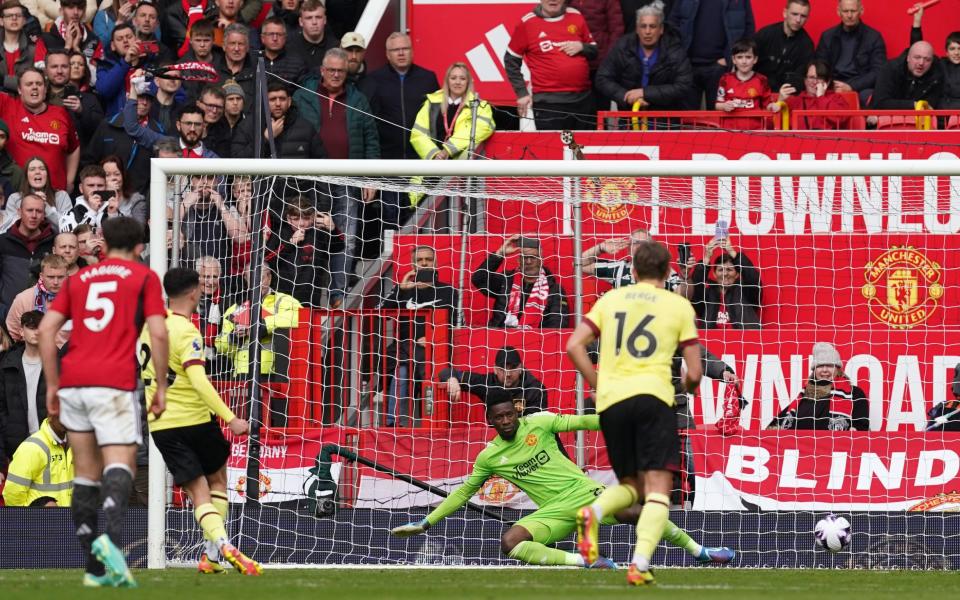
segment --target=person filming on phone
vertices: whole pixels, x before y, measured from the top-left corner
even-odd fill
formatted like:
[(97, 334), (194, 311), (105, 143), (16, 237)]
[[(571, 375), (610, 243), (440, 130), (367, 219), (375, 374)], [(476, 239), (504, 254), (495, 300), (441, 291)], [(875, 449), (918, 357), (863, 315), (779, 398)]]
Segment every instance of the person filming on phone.
[[(805, 68), (803, 88), (800, 92), (790, 83), (783, 84), (779, 89), (779, 102), (771, 103), (767, 108), (774, 112), (779, 112), (785, 104), (791, 112), (798, 110), (849, 110), (850, 106), (844, 97), (834, 91), (832, 70), (829, 64), (822, 60), (812, 60)], [(833, 130), (848, 128), (848, 117), (824, 116), (803, 116), (797, 129), (822, 129)]]
[(76, 198), (74, 207), (60, 218), (59, 228), (61, 232), (72, 232), (81, 224), (89, 225), (95, 230), (99, 230), (107, 210), (107, 201), (117, 193), (106, 189), (106, 176), (103, 168), (98, 165), (88, 165), (81, 170), (79, 177), (80, 181), (79, 190), (81, 195)]
[[(566, 295), (557, 278), (544, 267), (540, 251), (540, 242), (534, 238), (511, 235), (496, 252), (490, 254), (471, 276), (471, 282), (484, 295), (493, 299), (493, 307), (489, 323), (489, 327), (531, 329), (566, 328), (571, 326), (568, 303)], [(519, 257), (518, 269), (510, 269), (502, 273), (498, 271), (506, 258), (516, 253)]]
[[(628, 248), (631, 254), (639, 243), (654, 240), (647, 229), (639, 228), (632, 231), (628, 238), (613, 238), (605, 240), (583, 251), (582, 258), (583, 274), (592, 275), (608, 283), (617, 288), (634, 283), (631, 266), (630, 254), (620, 260), (610, 260), (600, 259), (600, 255), (614, 255)], [(671, 268), (665, 284), (666, 289), (685, 295), (686, 286), (685, 277)], [(679, 264), (684, 264), (686, 260), (681, 260)]]
[[(698, 327), (708, 329), (726, 328), (743, 329), (760, 329), (761, 284), (759, 271), (745, 254), (734, 247), (730, 239), (728, 224), (722, 220), (717, 222), (716, 235), (705, 247), (703, 260), (697, 261), (691, 256), (691, 262), (695, 261), (689, 282), (691, 287), (691, 301), (698, 317)], [(719, 254), (712, 258), (719, 249)], [(712, 262), (712, 269), (707, 266)]]
[[(426, 346), (429, 342), (426, 337), (426, 325), (428, 317), (438, 326), (444, 320), (431, 318), (422, 312), (414, 317), (403, 313), (398, 314), (398, 323), (395, 341), (387, 349), (388, 362), (387, 370), (393, 373), (387, 392), (386, 426), (408, 426), (410, 417), (417, 417), (416, 410), (411, 414), (410, 408), (411, 400), (419, 397), (414, 387), (426, 378)], [(419, 245), (412, 252), (413, 268), (403, 276), (393, 290), (381, 303), (381, 308), (408, 310), (447, 310), (446, 321), (456, 325), (455, 311), (458, 303), (458, 294), (453, 286), (440, 280), (436, 265), (436, 252), (431, 246)]]

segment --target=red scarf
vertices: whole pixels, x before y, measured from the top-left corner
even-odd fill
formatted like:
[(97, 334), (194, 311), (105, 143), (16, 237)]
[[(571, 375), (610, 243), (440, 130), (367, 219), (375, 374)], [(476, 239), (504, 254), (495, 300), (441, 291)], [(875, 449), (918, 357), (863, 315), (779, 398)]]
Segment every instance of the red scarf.
[(187, 34), (182, 45), (178, 50), (178, 57), (182, 58), (190, 49), (190, 33), (193, 25), (198, 21), (204, 18), (204, 14), (207, 7), (207, 0), (200, 0), (199, 4), (195, 6), (191, 6), (188, 0), (181, 0), (181, 5), (184, 12), (188, 19), (186, 28)]
[[(521, 313), (521, 303), (523, 295), (523, 279), (522, 274), (516, 273), (511, 285), (506, 311), (505, 327), (516, 327), (520, 329), (539, 329), (541, 324), (549, 293), (549, 282), (545, 272), (541, 267), (537, 280), (534, 284)], [(519, 277), (519, 282), (515, 281)]]
[(743, 429), (739, 422), (742, 409), (745, 404), (739, 385), (736, 385), (728, 383), (725, 390), (723, 408), (723, 415), (715, 424), (717, 431), (723, 435), (734, 435), (743, 433)]

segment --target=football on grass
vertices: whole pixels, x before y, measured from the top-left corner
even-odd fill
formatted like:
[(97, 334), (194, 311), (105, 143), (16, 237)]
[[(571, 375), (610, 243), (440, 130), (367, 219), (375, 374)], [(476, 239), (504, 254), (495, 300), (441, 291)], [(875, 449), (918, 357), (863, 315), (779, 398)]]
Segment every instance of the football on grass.
[(816, 524), (815, 531), (815, 538), (818, 545), (832, 552), (838, 552), (847, 546), (851, 540), (851, 526), (848, 520), (841, 516), (830, 514), (823, 518)]

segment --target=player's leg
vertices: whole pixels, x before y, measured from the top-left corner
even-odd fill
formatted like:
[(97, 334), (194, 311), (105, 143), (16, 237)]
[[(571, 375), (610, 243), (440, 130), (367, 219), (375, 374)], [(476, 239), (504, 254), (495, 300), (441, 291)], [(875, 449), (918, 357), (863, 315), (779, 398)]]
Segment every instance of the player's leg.
[(654, 582), (649, 560), (662, 536), (669, 518), (670, 501), (669, 496), (674, 474), (680, 470), (680, 445), (674, 411), (658, 398), (648, 395), (641, 395), (630, 400), (631, 420), (634, 430), (636, 455), (634, 460), (638, 468), (638, 478), (643, 481), (644, 505), (637, 523), (637, 540), (631, 566), (628, 572), (628, 584), (643, 585)]
[(97, 511), (100, 504), (100, 482), (103, 466), (101, 454), (79, 390), (70, 388), (60, 390), (60, 421), (68, 431), (67, 438), (73, 453), (75, 475), (71, 509), (78, 541), (87, 558), (83, 585), (94, 587), (105, 585), (112, 585), (112, 579), (106, 575), (104, 566), (93, 554), (93, 543), (98, 534), (98, 518)]
[[(731, 562), (736, 554), (733, 549), (725, 547), (705, 547), (700, 544), (684, 530), (668, 519), (663, 532), (662, 539), (668, 543), (683, 549), (701, 564), (711, 563), (724, 564)], [(634, 524), (638, 522), (643, 505), (636, 505), (615, 514), (615, 522), (626, 524)]]
[(106, 388), (84, 388), (90, 421), (100, 447), (104, 466), (101, 481), (101, 498), (107, 532), (94, 540), (94, 553), (103, 563), (119, 585), (132, 587), (136, 584), (126, 564), (125, 556), (121, 550), (123, 526), (131, 493), (136, 465), (136, 446), (142, 441), (141, 430), (140, 408), (136, 393)]
[(588, 564), (596, 561), (599, 557), (598, 537), (599, 525), (608, 515), (612, 515), (635, 504), (642, 496), (642, 485), (635, 479), (636, 471), (636, 438), (633, 432), (630, 414), (632, 398), (617, 403), (609, 407), (600, 414), (601, 427), (611, 465), (620, 482), (616, 485), (606, 488), (592, 504), (582, 507), (577, 513), (577, 538), (578, 550)]
[[(214, 506), (225, 526), (228, 516), (229, 506), (226, 488), (226, 465), (217, 472), (206, 476), (207, 485), (209, 489), (210, 503)], [(216, 542), (205, 537), (204, 551), (201, 555), (198, 565), (198, 571), (205, 574), (221, 574), (226, 572), (219, 563), (221, 555), (219, 547)]]
[(97, 511), (100, 505), (100, 496), (102, 465), (100, 449), (92, 432), (68, 431), (68, 440), (73, 452), (75, 475), (71, 508), (76, 534), (82, 550), (86, 555), (85, 585), (91, 586), (112, 585), (106, 577), (104, 565), (94, 556), (92, 546), (98, 534), (98, 516)]
[[(263, 571), (262, 566), (241, 552), (228, 541), (225, 525), (225, 519), (228, 508), (226, 490), (226, 462), (229, 455), (230, 445), (215, 422), (211, 421), (205, 424), (191, 427), (191, 434), (187, 441), (196, 457), (203, 475), (196, 484), (198, 491), (198, 500), (194, 502), (198, 521), (205, 534), (205, 538), (213, 543), (207, 548), (209, 553), (213, 545), (238, 572), (247, 575), (260, 575)], [(214, 504), (215, 496), (220, 507)]]
[(560, 499), (549, 503), (519, 521), (502, 536), (501, 545), (503, 552), (512, 558), (535, 565), (560, 565), (596, 568), (616, 568), (615, 563), (601, 556), (592, 563), (588, 563), (577, 553), (567, 552), (550, 546), (569, 537), (575, 526), (575, 519), (571, 516), (577, 506), (582, 506), (591, 497), (595, 496), (592, 488), (574, 498)]

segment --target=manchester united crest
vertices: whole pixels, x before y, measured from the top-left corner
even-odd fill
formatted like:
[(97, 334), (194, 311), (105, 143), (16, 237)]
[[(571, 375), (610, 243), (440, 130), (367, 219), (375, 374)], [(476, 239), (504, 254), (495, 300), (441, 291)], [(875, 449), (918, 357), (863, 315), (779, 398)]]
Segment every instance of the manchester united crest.
[(483, 485), (479, 492), (479, 499), (485, 502), (496, 504), (505, 504), (514, 498), (517, 494), (519, 490), (514, 484), (507, 480), (497, 476), (489, 478)]
[(575, 24), (571, 24), (567, 26), (567, 32), (571, 34), (571, 35), (575, 35), (578, 34), (578, 28)]
[(538, 439), (536, 435), (531, 433), (526, 436), (525, 441), (526, 445), (532, 447), (536, 445), (538, 441)]
[(602, 178), (598, 180), (588, 179), (583, 181), (585, 197), (588, 201), (589, 210), (597, 220), (613, 223), (621, 221), (629, 216), (633, 206), (625, 201), (624, 194), (630, 194), (634, 189), (634, 182), (626, 178)]
[(61, 126), (60, 122), (57, 120), (52, 120), (50, 123), (50, 127), (55, 131), (59, 130)]
[(871, 262), (865, 265), (865, 284), (860, 291), (867, 300), (869, 309), (874, 317), (896, 329), (910, 329), (926, 321), (936, 310), (945, 290), (941, 283), (942, 267), (911, 246), (894, 246)]

